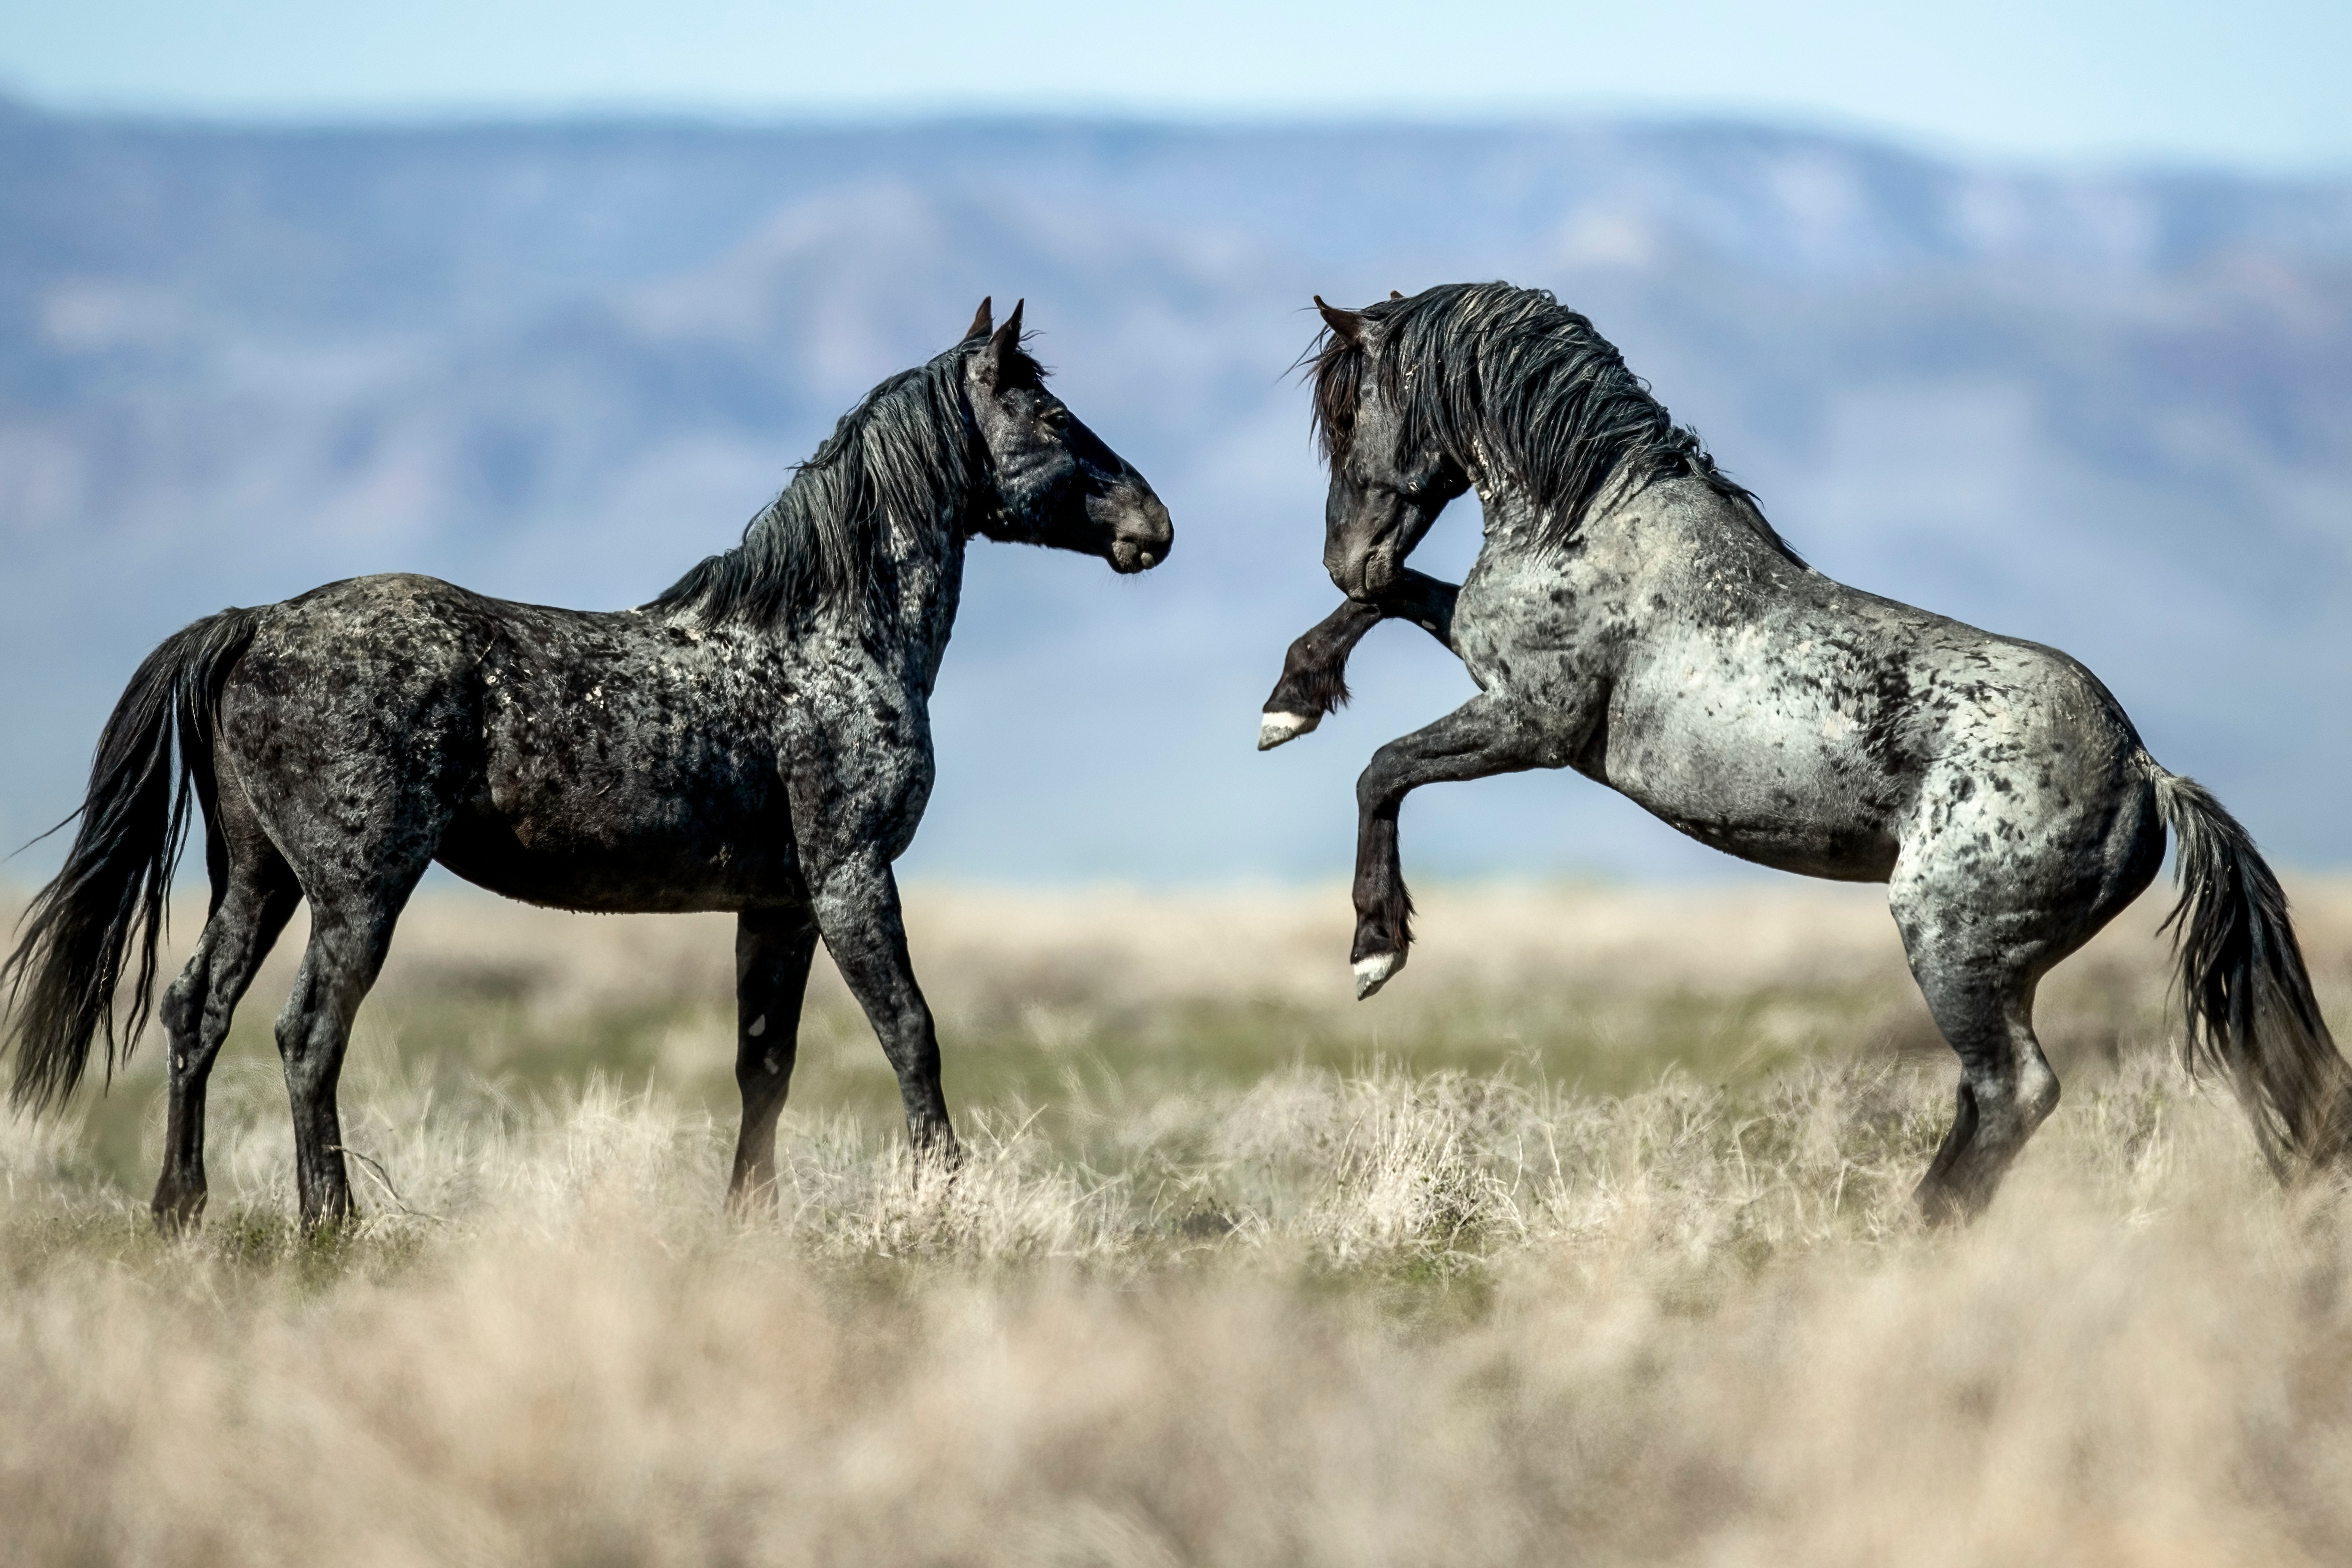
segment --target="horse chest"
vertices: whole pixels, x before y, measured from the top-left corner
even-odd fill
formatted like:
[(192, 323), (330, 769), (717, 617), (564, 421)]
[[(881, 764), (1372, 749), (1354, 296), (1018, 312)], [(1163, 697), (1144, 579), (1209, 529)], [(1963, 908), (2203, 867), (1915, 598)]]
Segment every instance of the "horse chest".
[(1607, 679), (1633, 630), (1620, 600), (1601, 584), (1513, 564), (1495, 565), (1484, 555), (1465, 578), (1457, 597), (1452, 630), (1457, 652), (1481, 689), (1508, 695), (1548, 709), (1573, 703), (1576, 690)]

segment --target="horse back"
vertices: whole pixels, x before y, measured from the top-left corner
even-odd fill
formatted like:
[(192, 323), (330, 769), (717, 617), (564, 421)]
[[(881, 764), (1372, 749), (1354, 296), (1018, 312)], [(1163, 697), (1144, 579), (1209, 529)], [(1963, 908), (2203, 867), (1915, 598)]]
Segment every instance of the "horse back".
[(1637, 500), (1618, 532), (1604, 519), (1591, 550), (1568, 567), (1573, 632), (1552, 635), (1608, 693), (1604, 711), (1577, 765), (1692, 836), (1743, 858), (1813, 876), (1876, 880), (1887, 875), (1924, 803), (1972, 790), (2052, 802), (2040, 819), (2056, 822), (2063, 801), (2096, 811), (2118, 784), (2137, 788), (2139, 740), (2119, 704), (2092, 673), (2063, 653), (1851, 588), (1805, 566), (1731, 515), (1736, 502), (1678, 485)]
[(427, 577), (383, 576), (332, 584), (270, 609), (223, 693), (228, 763), (276, 837), (347, 859), (425, 841), (429, 854), (470, 880), (526, 901), (591, 910), (728, 909), (789, 900), (797, 887), (794, 840), (780, 762), (786, 729), (780, 680), (755, 640), (700, 632), (659, 616), (562, 610), (494, 600)]

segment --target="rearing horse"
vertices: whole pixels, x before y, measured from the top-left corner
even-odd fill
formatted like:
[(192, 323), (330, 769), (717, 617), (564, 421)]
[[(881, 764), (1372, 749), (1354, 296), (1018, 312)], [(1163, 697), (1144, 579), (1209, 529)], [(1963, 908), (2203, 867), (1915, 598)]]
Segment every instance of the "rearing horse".
[[(205, 1085), (240, 996), (299, 901), (310, 904), (311, 936), (277, 1033), (293, 1108), (300, 1216), (309, 1225), (342, 1219), (351, 1208), (334, 1090), (354, 1014), (376, 977), (404, 902), (430, 861), (510, 898), (577, 910), (736, 912), (740, 1124), (729, 1201), (738, 1205), (769, 1187), (805, 981), (821, 938), (892, 1061), (917, 1149), (954, 1156), (932, 1018), (911, 972), (892, 863), (912, 839), (934, 780), (928, 703), (955, 616), (966, 544), (974, 535), (1097, 554), (1123, 574), (1150, 569), (1171, 549), (1171, 520), (1148, 484), (1052, 395), (1021, 342), (1021, 306), (997, 329), (986, 301), (956, 347), (875, 387), (727, 553), (709, 558), (643, 608), (596, 614), (494, 601), (425, 576), (378, 576), (331, 584), (282, 604), (209, 616), (169, 638), (142, 665), (105, 729), (67, 865), (36, 900), (0, 979), (12, 981), (16, 1101), (41, 1109), (70, 1093), (100, 1032), (110, 1069), (136, 1039), (155, 971), (159, 931), (192, 789), (203, 818), (212, 906), (194, 954), (162, 1005), (170, 1049), (168, 1131), (153, 1212), (166, 1228), (191, 1223), (205, 1206)], [(141, 957), (127, 1032), (116, 1033), (112, 998), (133, 946)]]
[[(1755, 863), (1834, 880), (1885, 881), (1912, 972), (1962, 1068), (1954, 1121), (1916, 1196), (1932, 1220), (1976, 1213), (2060, 1094), (2031, 1025), (2036, 983), (2146, 889), (2161, 866), (2167, 826), (2179, 837), (2178, 926), (2189, 1060), (2226, 1073), (2279, 1173), (2343, 1158), (2352, 1122), (2352, 1075), (2318, 1013), (2279, 884), (2240, 827), (2201, 787), (2158, 766), (2106, 688), (2070, 657), (1843, 586), (1801, 561), (1585, 319), (1545, 293), (1497, 284), (1446, 286), (1349, 311), (1318, 303), (1328, 329), (1309, 352), (1316, 425), (1329, 470), (1325, 565), (1350, 602), (1294, 645), (1262, 721), (1262, 748), (1302, 734), (1343, 699), (1347, 650), (1383, 617), (1413, 619), (1459, 655), (1482, 691), (1449, 716), (1380, 748), (1360, 780), (1353, 959), (1359, 996), (1370, 996), (1404, 964), (1412, 932), (1398, 846), (1398, 809), (1414, 787), (1535, 768), (1575, 768), (1700, 841)], [(1459, 590), (1402, 566), (1448, 501), (1473, 489), (1485, 510), (1484, 546)]]

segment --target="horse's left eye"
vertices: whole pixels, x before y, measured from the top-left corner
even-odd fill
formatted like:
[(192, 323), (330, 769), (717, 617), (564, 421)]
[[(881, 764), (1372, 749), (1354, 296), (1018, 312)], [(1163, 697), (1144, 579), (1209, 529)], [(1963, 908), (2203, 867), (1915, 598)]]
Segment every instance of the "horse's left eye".
[(1066, 429), (1070, 423), (1070, 416), (1066, 408), (1057, 406), (1045, 411), (1040, 416), (1041, 422), (1048, 430), (1059, 432)]

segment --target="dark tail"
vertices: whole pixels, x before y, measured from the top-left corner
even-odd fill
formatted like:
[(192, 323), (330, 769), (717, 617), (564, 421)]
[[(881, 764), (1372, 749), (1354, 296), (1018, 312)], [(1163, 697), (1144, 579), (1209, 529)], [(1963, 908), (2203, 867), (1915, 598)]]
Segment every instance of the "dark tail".
[(2158, 807), (2178, 841), (2176, 877), (2182, 896), (2166, 925), (2175, 932), (2187, 1031), (2185, 1056), (2190, 1069), (2219, 1068), (2236, 1089), (2267, 1159), (2282, 1180), (2344, 1159), (2352, 1128), (2352, 1072), (2320, 1015), (2281, 886), (2242, 826), (2199, 784), (2156, 771)]
[[(227, 672), (255, 635), (257, 612), (233, 609), (192, 625), (163, 642), (139, 668), (103, 730), (72, 848), (58, 875), (36, 896), (20, 922), (21, 939), (0, 970), (10, 1011), (1, 1046), (13, 1037), (16, 1057), (12, 1101), (38, 1112), (60, 1103), (80, 1081), (94, 1037), (105, 1035), (109, 1077), (134, 1045), (149, 1015), (173, 872), (189, 825), (192, 785), (210, 815), (215, 713)], [(113, 1004), (124, 966), (135, 947), (139, 965), (129, 1016), (118, 1028)]]

